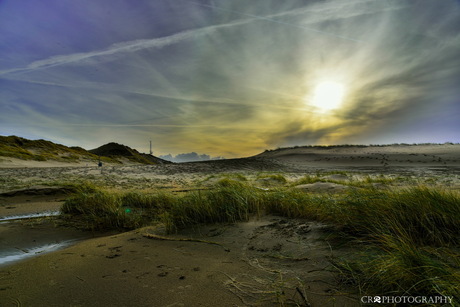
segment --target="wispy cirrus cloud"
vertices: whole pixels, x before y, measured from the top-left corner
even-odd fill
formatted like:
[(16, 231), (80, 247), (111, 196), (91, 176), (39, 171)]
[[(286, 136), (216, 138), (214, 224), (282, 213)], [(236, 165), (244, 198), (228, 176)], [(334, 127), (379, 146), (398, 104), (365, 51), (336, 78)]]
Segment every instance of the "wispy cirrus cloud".
[[(230, 10), (220, 7), (213, 6), (190, 1), (191, 4), (234, 14), (240, 17), (247, 17), (244, 19), (240, 19), (224, 24), (220, 24), (184, 31), (163, 37), (148, 39), (141, 39), (116, 43), (104, 49), (85, 52), (53, 56), (42, 60), (34, 61), (25, 67), (9, 69), (0, 71), (0, 75), (22, 72), (27, 72), (45, 68), (74, 63), (97, 57), (106, 57), (121, 53), (135, 52), (140, 50), (154, 48), (152, 49), (161, 48), (187, 40), (194, 39), (201, 35), (206, 35), (213, 31), (224, 28), (238, 26), (257, 21), (263, 21), (301, 29), (337, 38), (354, 42), (362, 42), (362, 40), (352, 37), (348, 37), (331, 32), (319, 30), (314, 28), (306, 27), (306, 24), (314, 24), (337, 19), (343, 19), (385, 11), (402, 9), (407, 6), (398, 5), (389, 7), (385, 6), (375, 6), (375, 1), (366, 0), (368, 1), (354, 1), (346, 3), (336, 4), (324, 7), (320, 6), (309, 7), (282, 12), (265, 16), (250, 14), (235, 10)], [(283, 21), (282, 17), (297, 16), (303, 16), (307, 14), (309, 15), (306, 22), (299, 23)]]
[(212, 29), (212, 26), (206, 29), (186, 31), (162, 38), (146, 39), (124, 42), (115, 44), (105, 49), (88, 52), (54, 56), (46, 59), (35, 61), (24, 67), (0, 71), (0, 75), (21, 72), (30, 72), (38, 69), (49, 68), (61, 65), (70, 64), (96, 57), (105, 57), (120, 53), (135, 52), (143, 49), (154, 48), (161, 48), (187, 39), (191, 39)]

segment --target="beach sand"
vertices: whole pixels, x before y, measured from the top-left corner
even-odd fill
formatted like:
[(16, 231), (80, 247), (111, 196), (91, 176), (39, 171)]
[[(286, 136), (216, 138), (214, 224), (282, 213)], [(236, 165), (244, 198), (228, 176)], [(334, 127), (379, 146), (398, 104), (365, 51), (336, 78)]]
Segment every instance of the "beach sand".
[[(29, 259), (0, 267), (0, 306), (279, 306), (283, 303), (288, 306), (359, 306), (358, 290), (341, 283), (331, 266), (331, 260), (358, 252), (332, 239), (329, 226), (316, 222), (262, 215), (249, 221), (234, 224), (202, 225), (167, 236), (167, 240), (146, 237), (145, 234), (165, 235), (161, 228), (149, 227), (123, 233), (98, 234), (94, 233), (75, 233), (76, 238), (81, 234), (85, 239), (63, 249), (47, 253), (40, 253)], [(0, 217), (57, 210), (67, 196), (64, 190), (49, 192), (49, 188), (64, 183), (87, 181), (99, 186), (112, 189), (162, 189), (177, 193), (193, 189), (205, 189), (226, 176), (233, 178), (244, 177), (264, 189), (281, 184), (264, 174), (281, 174), (291, 183), (306, 175), (317, 176), (321, 181), (296, 187), (311, 193), (340, 193), (348, 188), (346, 180), (363, 180), (369, 177), (391, 179), (391, 189), (421, 184), (455, 190), (460, 190), (460, 164), (459, 145), (428, 145), (416, 146), (313, 148), (297, 148), (263, 153), (255, 158), (153, 166), (135, 165), (105, 165), (101, 169), (96, 166), (42, 164), (29, 161), (0, 163), (0, 194)], [(2, 239), (7, 246), (27, 241), (30, 228), (41, 232), (42, 236), (50, 238), (54, 232), (80, 231), (63, 227), (58, 217), (5, 226)], [(386, 188), (384, 184), (376, 184), (376, 188)], [(7, 240), (5, 236), (17, 238)]]

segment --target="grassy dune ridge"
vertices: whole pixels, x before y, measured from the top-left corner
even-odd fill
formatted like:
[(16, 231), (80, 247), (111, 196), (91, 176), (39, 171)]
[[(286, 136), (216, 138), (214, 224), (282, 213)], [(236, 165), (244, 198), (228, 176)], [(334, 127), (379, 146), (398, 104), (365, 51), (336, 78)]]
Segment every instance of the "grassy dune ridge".
[(42, 139), (38, 140), (31, 140), (15, 136), (0, 136), (0, 157), (6, 157), (24, 160), (45, 161), (69, 162), (90, 161), (102, 161), (106, 163), (121, 164), (125, 159), (134, 163), (150, 165), (161, 163), (170, 163), (154, 156), (141, 153), (127, 146), (115, 143), (109, 143), (88, 151), (80, 147), (69, 147)]
[(132, 229), (146, 225), (163, 224), (169, 233), (194, 224), (245, 221), (251, 216), (267, 213), (294, 218), (306, 218), (323, 222), (333, 226), (337, 235), (361, 252), (346, 259), (332, 259), (332, 263), (343, 282), (354, 284), (364, 293), (396, 295), (452, 295), (458, 303), (460, 296), (460, 255), (459, 251), (460, 235), (460, 196), (458, 192), (420, 186), (396, 190), (379, 190), (369, 186), (365, 188), (354, 187), (340, 194), (309, 193), (287, 186), (268, 189), (258, 188), (245, 181), (226, 178), (219, 181), (208, 190), (191, 191), (186, 193), (175, 193), (158, 190), (150, 191), (134, 191), (103, 190), (87, 184), (80, 187), (75, 195), (66, 201), (62, 209), (63, 215), (79, 220), (84, 227), (95, 229)]
[(99, 157), (95, 154), (91, 153), (80, 147), (69, 147), (49, 141), (41, 139), (39, 140), (30, 140), (15, 136), (0, 136), (0, 157), (10, 157), (25, 160), (45, 161), (49, 160), (65, 162), (75, 162), (81, 159), (94, 160), (100, 160), (111, 163), (119, 163), (118, 161), (109, 157)]

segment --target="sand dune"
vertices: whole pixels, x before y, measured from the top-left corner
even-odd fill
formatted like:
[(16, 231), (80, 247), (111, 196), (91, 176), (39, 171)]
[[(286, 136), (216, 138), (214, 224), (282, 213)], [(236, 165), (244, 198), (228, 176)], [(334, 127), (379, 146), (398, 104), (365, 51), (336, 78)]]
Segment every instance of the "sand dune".
[(385, 167), (398, 166), (432, 166), (439, 167), (460, 166), (460, 145), (456, 144), (442, 144), (438, 145), (399, 145), (377, 146), (340, 146), (318, 147), (306, 147), (290, 148), (268, 151), (256, 156), (265, 159), (271, 159), (283, 163), (291, 163), (303, 165), (320, 166), (347, 166), (351, 167), (368, 166), (381, 166)]

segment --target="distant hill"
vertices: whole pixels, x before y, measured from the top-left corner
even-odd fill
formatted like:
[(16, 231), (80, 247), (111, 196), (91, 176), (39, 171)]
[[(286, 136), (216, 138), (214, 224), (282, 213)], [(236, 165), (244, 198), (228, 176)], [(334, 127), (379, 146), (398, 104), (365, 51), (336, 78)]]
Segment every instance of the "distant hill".
[(161, 164), (170, 162), (147, 154), (143, 154), (127, 146), (114, 143), (107, 144), (95, 149), (88, 151), (80, 147), (69, 147), (42, 139), (38, 140), (31, 140), (16, 136), (0, 136), (0, 157), (9, 157), (24, 160), (47, 161), (72, 162), (91, 162), (100, 161), (111, 163), (122, 163), (126, 159), (131, 162), (145, 164)]
[(386, 167), (393, 166), (431, 166), (435, 167), (460, 166), (460, 144), (448, 143), (441, 144), (423, 143), (421, 144), (400, 144), (378, 145), (342, 145), (320, 146), (299, 146), (287, 148), (280, 148), (273, 150), (267, 150), (253, 157), (259, 159), (266, 159), (275, 161), (279, 163), (285, 163), (299, 165), (306, 165), (318, 167), (345, 166), (360, 166), (364, 167), (371, 166), (373, 167), (378, 166)]
[(124, 145), (112, 142), (101, 146), (95, 149), (89, 150), (90, 153), (100, 156), (114, 158), (124, 157), (133, 162), (137, 162), (145, 164), (159, 164), (172, 163), (149, 154), (140, 153), (136, 150)]

